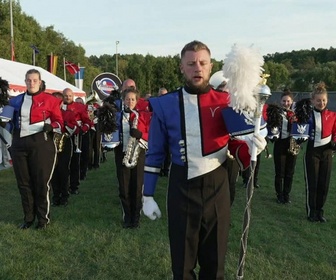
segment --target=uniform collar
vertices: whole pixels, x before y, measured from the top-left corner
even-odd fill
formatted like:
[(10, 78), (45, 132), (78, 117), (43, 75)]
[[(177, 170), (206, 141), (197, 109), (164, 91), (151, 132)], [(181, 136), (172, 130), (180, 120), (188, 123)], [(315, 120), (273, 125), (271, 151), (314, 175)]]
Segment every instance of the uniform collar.
[(191, 88), (187, 85), (184, 86), (185, 91), (189, 93), (190, 94), (194, 94), (198, 95), (200, 94), (204, 94), (210, 91), (211, 90), (211, 86), (209, 85), (208, 84), (205, 88), (201, 89), (199, 89)]
[(29, 93), (28, 91), (26, 92), (28, 96), (29, 95), (32, 96), (40, 94), (40, 93), (44, 91), (40, 90), (38, 92), (34, 93)]

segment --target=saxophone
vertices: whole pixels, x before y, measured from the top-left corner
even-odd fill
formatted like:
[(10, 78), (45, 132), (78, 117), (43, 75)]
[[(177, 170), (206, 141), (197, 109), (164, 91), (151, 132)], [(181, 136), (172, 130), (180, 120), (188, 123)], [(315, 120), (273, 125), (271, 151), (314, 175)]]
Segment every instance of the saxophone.
[[(291, 135), (290, 138), (290, 140), (288, 152), (294, 156), (298, 155), (300, 151), (301, 146), (298, 144), (294, 136)], [(296, 119), (294, 112), (292, 110), (288, 110), (287, 114), (288, 116), (288, 121), (291, 123), (293, 123)]]
[(290, 136), (290, 143), (288, 151), (289, 153), (295, 156), (299, 154), (301, 146), (297, 143), (295, 138), (292, 136)]
[[(136, 166), (141, 149), (147, 149), (147, 147), (146, 143), (142, 139), (138, 140), (134, 137), (130, 137), (126, 148), (126, 152), (123, 159), (123, 165), (124, 165), (128, 168), (132, 168)], [(135, 117), (132, 124), (132, 128), (137, 128), (139, 116), (138, 112), (134, 110), (129, 110), (135, 114)]]

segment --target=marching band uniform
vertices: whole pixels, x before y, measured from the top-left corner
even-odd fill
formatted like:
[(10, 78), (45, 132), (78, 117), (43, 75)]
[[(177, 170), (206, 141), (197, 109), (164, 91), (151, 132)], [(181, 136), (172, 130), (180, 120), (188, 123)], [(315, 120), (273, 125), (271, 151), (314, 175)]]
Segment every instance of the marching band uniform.
[(325, 109), (321, 111), (314, 108), (309, 124), (310, 126), (310, 136), (307, 143), (306, 153), (304, 159), (306, 186), (306, 206), (308, 219), (313, 222), (318, 221), (325, 222), (323, 207), (326, 201), (328, 192), (332, 166), (332, 148), (334, 148), (331, 144), (336, 141), (336, 113)]
[[(138, 158), (136, 166), (132, 168), (126, 167), (123, 163), (123, 159), (125, 155), (130, 137), (131, 129), (136, 116), (133, 112), (129, 112), (123, 109), (124, 110), (119, 111), (117, 117), (117, 121), (119, 128), (121, 142), (118, 146), (114, 148), (116, 169), (119, 186), (119, 198), (120, 198), (123, 215), (123, 227), (128, 228), (136, 228), (139, 226), (140, 212), (142, 208), (142, 194), (144, 171), (145, 153), (145, 149), (141, 149)], [(151, 113), (143, 111), (137, 111), (139, 115), (137, 129), (141, 132), (141, 136), (135, 137), (139, 140), (147, 142), (148, 138), (148, 133)]]
[(14, 121), (13, 140), (10, 150), (13, 161), (13, 166), (21, 197), (24, 214), (24, 223), (20, 228), (25, 229), (32, 225), (36, 217), (38, 222), (37, 227), (43, 229), (50, 221), (49, 215), (50, 205), (49, 197), (50, 185), (49, 185), (56, 161), (56, 153), (55, 146), (51, 132), (54, 131), (60, 133), (63, 127), (63, 121), (60, 109), (60, 100), (53, 96), (40, 90), (39, 92), (31, 94), (26, 92), (11, 99), (9, 104), (15, 108), (13, 123)]
[(70, 164), (70, 186), (69, 190), (71, 194), (79, 194), (78, 187), (80, 184), (80, 158), (81, 140), (81, 136), (89, 131), (91, 127), (91, 122), (85, 105), (77, 102), (70, 102), (72, 103), (62, 105), (62, 110), (69, 110), (73, 112), (75, 116), (75, 120), (77, 123), (77, 128), (71, 137), (73, 144), (73, 151)]
[(282, 121), (281, 127), (278, 128), (279, 133), (279, 138), (275, 140), (274, 144), (273, 153), (275, 172), (275, 189), (278, 203), (290, 203), (289, 195), (291, 191), (296, 162), (297, 156), (289, 152), (291, 137), (290, 135), (292, 123), (291, 123), (294, 115), (293, 111), (284, 109), (283, 108), (281, 113)]
[(228, 148), (243, 170), (249, 166), (250, 156), (245, 141), (231, 139), (226, 128), (221, 112), (229, 103), (229, 94), (225, 92), (219, 92), (208, 87), (206, 92), (194, 94), (186, 86), (177, 91), (154, 98), (149, 99), (153, 112), (150, 126), (148, 150), (146, 154), (144, 188), (144, 202), (154, 195), (156, 185), (168, 146), (171, 153), (171, 168), (169, 176), (167, 203), (169, 234), (173, 274), (179, 279), (190, 276), (198, 259), (201, 267), (200, 276), (211, 278), (224, 279), (220, 266), (224, 263), (230, 222), (230, 199), (228, 178), (225, 164)]
[(61, 205), (65, 206), (68, 204), (69, 190), (69, 186), (70, 166), (71, 158), (73, 154), (73, 144), (71, 136), (75, 132), (77, 128), (77, 124), (74, 111), (66, 110), (61, 110), (64, 122), (64, 126), (63, 135), (65, 135), (63, 139), (62, 151), (57, 153), (57, 163), (53, 175), (51, 182), (53, 191), (53, 206), (57, 206)]
[(99, 128), (98, 119), (96, 115), (97, 110), (101, 107), (98, 103), (88, 104), (90, 118), (92, 119), (93, 125), (92, 129), (90, 131), (90, 139), (89, 158), (88, 169), (97, 168), (99, 168), (100, 162), (101, 152), (102, 144), (101, 146), (102, 138), (102, 134)]
[(82, 134), (81, 137), (81, 146), (80, 165), (80, 180), (84, 180), (86, 178), (89, 165), (90, 156), (91, 138), (91, 132), (95, 129), (93, 121), (90, 116), (91, 112), (88, 105), (86, 104), (87, 105), (82, 104), (86, 107), (87, 114), (90, 120), (90, 128), (87, 133)]

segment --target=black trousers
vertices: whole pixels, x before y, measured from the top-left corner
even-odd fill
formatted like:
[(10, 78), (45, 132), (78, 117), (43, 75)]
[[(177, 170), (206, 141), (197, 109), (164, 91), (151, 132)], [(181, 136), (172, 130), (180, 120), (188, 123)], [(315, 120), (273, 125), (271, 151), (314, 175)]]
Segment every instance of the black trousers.
[(88, 168), (89, 170), (93, 168), (98, 168), (100, 164), (101, 152), (101, 145), (102, 133), (98, 130), (98, 126), (96, 124), (95, 126), (96, 130), (90, 130), (90, 138), (89, 157), (89, 164)]
[[(81, 135), (75, 136), (77, 135), (73, 135), (71, 138), (72, 138), (73, 146), (73, 150), (71, 159), (70, 164), (70, 191), (74, 191), (78, 190), (80, 183), (80, 166), (81, 146)], [(76, 137), (78, 137), (78, 140), (76, 140)], [(78, 147), (76, 143), (76, 141), (78, 143)]]
[(53, 174), (51, 182), (52, 187), (53, 191), (53, 201), (58, 202), (62, 199), (66, 200), (69, 196), (70, 163), (73, 151), (72, 138), (64, 138), (64, 144), (63, 151), (57, 154), (57, 162)]
[(80, 179), (82, 180), (86, 178), (88, 168), (89, 164), (90, 156), (90, 147), (91, 143), (90, 131), (89, 131), (81, 136), (81, 145), (80, 164)]
[(169, 235), (173, 276), (175, 280), (182, 280), (197, 279), (194, 270), (198, 261), (200, 268), (199, 275), (199, 279), (224, 279), (224, 266), (227, 247), (230, 219), (230, 202), (229, 185), (227, 171), (224, 166), (220, 166), (215, 170), (203, 176), (191, 180), (187, 180), (187, 172), (186, 168), (172, 164), (169, 179), (169, 185), (167, 202)]
[(39, 224), (46, 224), (50, 222), (50, 201), (49, 196), (50, 186), (50, 182), (56, 161), (56, 154), (55, 145), (52, 138), (52, 134), (48, 134), (47, 141), (43, 132), (20, 138), (18, 133), (14, 132), (13, 137), (12, 144), (10, 151), (13, 162), (13, 166), (21, 198), (23, 209), (25, 222), (33, 222), (37, 218)]
[(226, 163), (228, 174), (229, 181), (230, 197), (230, 201), (231, 207), (234, 201), (235, 197), (235, 195), (236, 183), (239, 175), (240, 167), (238, 163), (235, 159), (228, 159), (227, 158)]
[(273, 156), (274, 160), (275, 174), (275, 179), (274, 183), (276, 195), (282, 198), (288, 199), (289, 195), (291, 191), (296, 162), (297, 156), (290, 153), (288, 151), (290, 144), (290, 137), (285, 139), (279, 139), (274, 142)]
[(139, 223), (140, 216), (140, 212), (142, 208), (142, 196), (144, 177), (145, 149), (141, 149), (138, 159), (137, 164), (134, 168), (128, 168), (122, 164), (124, 154), (122, 150), (122, 143), (120, 145), (114, 148), (115, 156), (115, 161), (119, 186), (119, 197), (121, 202), (123, 217), (123, 222), (126, 223), (136, 224)]
[(306, 204), (307, 216), (309, 217), (320, 214), (323, 215), (323, 207), (326, 201), (329, 188), (332, 166), (332, 150), (328, 146), (330, 145), (326, 145), (321, 147), (311, 148), (307, 147), (306, 153), (304, 159), (305, 174), (306, 184)]

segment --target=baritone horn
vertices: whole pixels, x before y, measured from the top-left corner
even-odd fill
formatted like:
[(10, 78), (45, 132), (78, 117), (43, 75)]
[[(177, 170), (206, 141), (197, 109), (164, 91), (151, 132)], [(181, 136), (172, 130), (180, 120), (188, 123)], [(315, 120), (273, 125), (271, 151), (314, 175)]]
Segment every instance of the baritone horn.
[(86, 104), (96, 103), (100, 103), (101, 101), (101, 99), (99, 97), (97, 92), (96, 91), (92, 91), (92, 94), (91, 95), (87, 97), (86, 102)]

